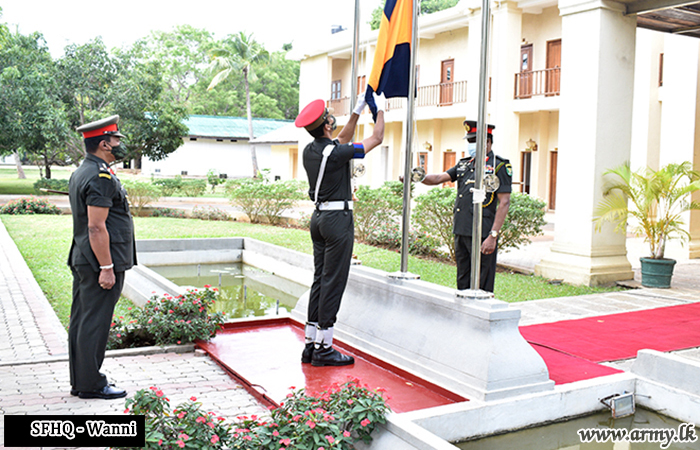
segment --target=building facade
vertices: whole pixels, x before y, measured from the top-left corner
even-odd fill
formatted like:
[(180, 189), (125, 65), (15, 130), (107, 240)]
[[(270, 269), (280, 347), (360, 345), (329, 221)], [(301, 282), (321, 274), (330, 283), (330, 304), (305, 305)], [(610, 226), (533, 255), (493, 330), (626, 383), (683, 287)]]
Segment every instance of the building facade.
[[(593, 285), (633, 278), (625, 247), (626, 237), (607, 227), (597, 233), (592, 222), (594, 209), (602, 197), (604, 171), (630, 160), (632, 167), (659, 167), (670, 162), (690, 161), (700, 170), (700, 119), (698, 115), (700, 52), (699, 39), (638, 28), (638, 15), (629, 13), (636, 2), (558, 0), (499, 1), (492, 3), (487, 95), (487, 121), (496, 125), (493, 150), (513, 163), (513, 191), (525, 192), (546, 202), (547, 208), (555, 213), (555, 238), (550, 254), (537, 266), (536, 273), (574, 283)], [(420, 17), (416, 84), (417, 88), (412, 166), (422, 166), (430, 173), (446, 171), (465, 155), (463, 119), (477, 119), (481, 38), (481, 1), (463, 0), (453, 8)], [(361, 30), (357, 79), (351, 79), (351, 32), (332, 34), (314, 49), (305, 49), (301, 62), (300, 106), (321, 97), (334, 109), (340, 125), (346, 123), (354, 102), (349, 97), (354, 82), (362, 92), (372, 64), (378, 31)], [(406, 99), (390, 99), (386, 117), (385, 143), (365, 158), (366, 174), (356, 182), (376, 187), (388, 180), (396, 180), (404, 171)], [(700, 213), (686, 215), (692, 241), (682, 250), (691, 258), (700, 257)], [(362, 114), (357, 129), (356, 141), (372, 133), (371, 115)], [(428, 187), (417, 186), (418, 193)]]

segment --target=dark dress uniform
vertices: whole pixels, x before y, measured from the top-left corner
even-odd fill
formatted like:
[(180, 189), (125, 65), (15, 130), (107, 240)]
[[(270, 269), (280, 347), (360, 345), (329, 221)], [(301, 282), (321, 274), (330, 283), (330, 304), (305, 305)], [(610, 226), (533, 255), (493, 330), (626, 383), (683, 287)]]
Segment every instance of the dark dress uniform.
[[(447, 171), (453, 182), (457, 181), (457, 196), (454, 209), (454, 223), (453, 232), (455, 236), (455, 252), (457, 267), (457, 288), (461, 290), (470, 288), (473, 223), (473, 195), (470, 189), (474, 187), (475, 177), (475, 171), (474, 158), (463, 158), (453, 167)], [(498, 193), (511, 193), (512, 168), (509, 161), (489, 152), (486, 161), (485, 175), (495, 174), (501, 184), (495, 192), (487, 192), (483, 205), (482, 220), (482, 242), (487, 238), (494, 222), (498, 203)], [(481, 254), (480, 288), (485, 291), (493, 292), (496, 267), (497, 246), (492, 254)]]
[[(350, 164), (351, 159), (364, 156), (364, 150), (361, 144), (354, 143), (340, 144), (327, 138), (317, 138), (304, 149), (303, 162), (308, 178), (310, 188), (309, 193), (311, 200), (315, 199), (315, 190), (325, 148), (332, 144), (333, 150), (328, 156), (317, 199), (317, 207), (311, 218), (310, 231), (313, 244), (315, 272), (310, 294), (307, 321), (318, 323), (319, 328), (329, 328), (334, 325), (349, 275), (354, 241), (354, 226), (351, 206), (352, 194)], [(324, 209), (324, 205), (330, 205), (331, 209)]]
[[(136, 257), (133, 222), (129, 209), (126, 192), (117, 178), (110, 170), (106, 162), (89, 152), (81, 165), (71, 176), (69, 184), (69, 196), (73, 219), (73, 237), (68, 260), (74, 277), (69, 335), (70, 380), (73, 390), (83, 392), (98, 391), (107, 385), (107, 379), (100, 371), (103, 361), (114, 309), (122, 290), (125, 272), (136, 264)], [(112, 289), (106, 290), (99, 285), (100, 266), (90, 246), (87, 210), (88, 205), (109, 208), (106, 224), (110, 239), (110, 249), (116, 281)]]

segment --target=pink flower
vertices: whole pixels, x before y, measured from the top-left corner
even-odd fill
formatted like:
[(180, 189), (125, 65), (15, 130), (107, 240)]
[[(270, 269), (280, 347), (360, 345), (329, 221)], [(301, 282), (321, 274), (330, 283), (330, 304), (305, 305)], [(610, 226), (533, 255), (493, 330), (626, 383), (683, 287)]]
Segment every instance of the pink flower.
[(163, 442), (161, 438), (158, 442), (158, 445), (161, 446), (162, 446), (162, 442)]
[(346, 437), (346, 438), (351, 436), (351, 433), (350, 432), (346, 430), (346, 431), (343, 432), (343, 436)]
[(213, 444), (215, 444), (220, 440), (218, 435), (214, 435), (213, 437), (212, 435), (211, 442)]
[(371, 423), (372, 422), (368, 419), (366, 418), (360, 422), (361, 426), (364, 427), (365, 427)]
[(311, 429), (315, 428), (316, 424), (313, 421), (309, 420), (306, 423), (306, 425), (310, 427)]
[(198, 423), (205, 423), (206, 421), (206, 417), (202, 416), (201, 416), (196, 419), (197, 424)]
[(348, 399), (347, 402), (348, 405), (352, 405), (354, 402), (354, 400), (352, 399)]
[(276, 430), (274, 430), (272, 434), (276, 437), (279, 436), (279, 432)]
[(288, 446), (291, 444), (291, 439), (289, 438), (285, 439), (281, 439), (280, 441), (280, 444)]
[(185, 414), (184, 412), (181, 412), (176, 416), (180, 419), (184, 418)]
[(209, 284), (205, 285), (204, 284), (204, 288), (211, 288), (211, 285), (207, 285)]
[(242, 437), (244, 438), (242, 439), (252, 441), (252, 437), (248, 435)]
[(183, 448), (185, 447), (185, 443), (181, 440), (179, 440), (176, 442), (179, 447)]
[(162, 397), (164, 394), (162, 390), (156, 390), (156, 393), (157, 397)]
[(319, 447), (318, 450), (325, 450), (325, 448), (323, 447)]
[(335, 440), (333, 436), (331, 435), (326, 435), (325, 437), (331, 445), (335, 442)]
[(130, 410), (128, 409), (130, 408), (126, 408), (124, 411), (124, 414), (128, 414)]
[(190, 396), (190, 400), (194, 402), (197, 400), (196, 397), (192, 396), (191, 398)]

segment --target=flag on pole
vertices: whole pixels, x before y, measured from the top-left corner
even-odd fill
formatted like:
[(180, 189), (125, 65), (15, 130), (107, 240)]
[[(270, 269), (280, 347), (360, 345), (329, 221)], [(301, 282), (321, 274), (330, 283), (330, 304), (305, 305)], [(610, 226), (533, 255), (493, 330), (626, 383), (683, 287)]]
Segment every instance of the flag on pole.
[(376, 122), (377, 108), (372, 93), (384, 94), (385, 98), (402, 97), (408, 97), (410, 69), (413, 11), (413, 0), (386, 0), (380, 26), (376, 49), (365, 98)]

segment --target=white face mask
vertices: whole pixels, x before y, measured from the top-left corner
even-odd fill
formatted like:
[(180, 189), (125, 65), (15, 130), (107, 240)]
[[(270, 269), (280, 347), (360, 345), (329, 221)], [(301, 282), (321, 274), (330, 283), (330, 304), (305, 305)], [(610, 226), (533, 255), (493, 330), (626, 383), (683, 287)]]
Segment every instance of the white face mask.
[(476, 142), (472, 143), (468, 143), (467, 147), (467, 151), (470, 157), (474, 157), (476, 154), (477, 146)]

